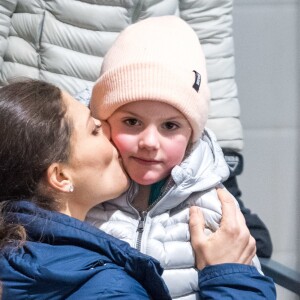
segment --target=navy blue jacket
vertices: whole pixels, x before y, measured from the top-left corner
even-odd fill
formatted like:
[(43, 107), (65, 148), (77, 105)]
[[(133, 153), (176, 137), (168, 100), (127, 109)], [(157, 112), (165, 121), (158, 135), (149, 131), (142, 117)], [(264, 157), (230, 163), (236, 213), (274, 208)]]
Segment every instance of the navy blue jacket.
[(219, 300), (239, 300), (243, 299), (250, 300), (276, 300), (276, 289), (273, 280), (269, 277), (261, 275), (257, 270), (256, 267), (247, 265), (229, 263), (231, 264), (224, 264), (209, 266), (200, 271), (199, 272), (199, 279), (200, 299)]
[[(170, 299), (167, 289), (160, 276), (162, 269), (157, 261), (143, 254), (132, 248), (126, 243), (112, 237), (86, 223), (59, 213), (43, 210), (28, 202), (16, 202), (12, 205), (10, 215), (11, 221), (18, 221), (25, 225), (30, 240), (20, 249), (7, 248), (1, 251), (0, 260), (0, 279), (3, 285), (3, 291), (2, 300), (23, 299), (55, 300), (62, 299), (75, 300), (79, 299), (88, 300), (96, 299), (137, 300), (149, 299), (149, 293), (154, 300)], [(246, 299), (261, 300), (265, 299), (272, 300), (276, 299), (275, 287), (272, 279), (259, 274), (255, 267), (237, 264), (223, 264), (204, 268), (199, 274), (200, 299), (208, 299), (212, 300), (225, 299), (235, 300)]]
[(148, 293), (155, 299), (170, 299), (167, 289), (160, 276), (163, 271), (158, 262), (152, 258), (142, 254), (125, 243), (110, 236), (86, 223), (62, 214), (41, 209), (28, 201), (15, 202), (11, 209), (10, 217), (12, 221), (18, 221), (25, 225), (29, 238), (25, 245), (19, 249), (7, 248), (1, 252), (0, 263), (0, 276), (3, 286), (2, 300), (23, 299), (112, 299), (127, 299), (134, 300), (149, 299)]

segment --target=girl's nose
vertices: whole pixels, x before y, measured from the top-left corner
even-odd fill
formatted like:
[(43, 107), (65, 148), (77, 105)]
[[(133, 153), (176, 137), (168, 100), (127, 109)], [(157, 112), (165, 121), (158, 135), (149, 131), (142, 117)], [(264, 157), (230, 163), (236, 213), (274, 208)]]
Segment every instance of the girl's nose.
[(158, 130), (154, 127), (149, 127), (144, 130), (144, 131), (140, 133), (139, 142), (139, 147), (142, 148), (150, 150), (155, 150), (159, 149), (160, 144), (159, 139), (159, 134)]

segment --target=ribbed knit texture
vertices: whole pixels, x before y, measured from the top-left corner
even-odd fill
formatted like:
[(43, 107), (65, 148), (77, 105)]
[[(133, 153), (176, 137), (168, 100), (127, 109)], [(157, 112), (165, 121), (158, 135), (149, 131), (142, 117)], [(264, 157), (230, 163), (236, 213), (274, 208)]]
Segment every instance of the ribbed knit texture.
[[(104, 58), (100, 77), (93, 90), (91, 105), (91, 110), (97, 110), (101, 119), (106, 120), (120, 107), (131, 102), (142, 100), (160, 101), (171, 105), (180, 111), (188, 120), (193, 130), (193, 141), (198, 140), (202, 133), (207, 119), (210, 93), (208, 89), (205, 58), (197, 36), (190, 26), (178, 17), (171, 16), (149, 18), (134, 24), (126, 28), (119, 36)], [(193, 86), (196, 80), (195, 71), (201, 75), (201, 84), (198, 92)]]

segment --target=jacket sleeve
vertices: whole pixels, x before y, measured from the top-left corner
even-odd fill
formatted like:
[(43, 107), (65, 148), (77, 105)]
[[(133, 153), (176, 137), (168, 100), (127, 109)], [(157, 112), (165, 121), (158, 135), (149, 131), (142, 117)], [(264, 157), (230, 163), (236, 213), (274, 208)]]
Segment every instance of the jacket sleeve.
[(237, 264), (222, 264), (205, 267), (202, 271), (199, 271), (199, 279), (200, 299), (208, 299), (212, 300), (219, 299), (227, 300), (225, 299), (237, 300), (244, 299), (261, 300), (265, 299), (272, 300), (276, 300), (276, 291), (274, 283), (272, 279), (259, 273), (255, 267), (247, 265)]
[(100, 274), (106, 272), (101, 272), (97, 273), (82, 285), (67, 298), (67, 300), (72, 300), (83, 299), (87, 300), (102, 299), (127, 300), (149, 300), (150, 297), (142, 286), (130, 276), (124, 272), (123, 276), (118, 269), (115, 270), (112, 268), (109, 275)]
[(239, 204), (241, 211), (245, 218), (247, 226), (251, 234), (256, 240), (257, 254), (258, 257), (263, 257), (270, 258), (272, 253), (273, 248), (270, 234), (266, 226), (257, 214), (252, 213), (250, 209), (246, 208), (240, 197), (241, 197), (241, 192), (238, 186), (237, 180), (237, 176), (241, 174), (243, 169), (243, 158), (241, 154), (231, 151), (224, 151), (225, 157), (230, 169), (230, 176), (224, 183), (225, 186), (231, 194), (235, 197)]

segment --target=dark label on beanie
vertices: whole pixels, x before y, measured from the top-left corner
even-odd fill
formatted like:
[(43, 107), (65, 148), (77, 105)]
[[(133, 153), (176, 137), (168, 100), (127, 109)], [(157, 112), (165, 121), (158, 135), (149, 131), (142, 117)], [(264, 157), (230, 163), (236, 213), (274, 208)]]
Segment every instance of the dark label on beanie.
[(197, 71), (193, 70), (193, 71), (195, 74), (195, 81), (193, 85), (193, 87), (198, 93), (201, 83), (201, 76)]

